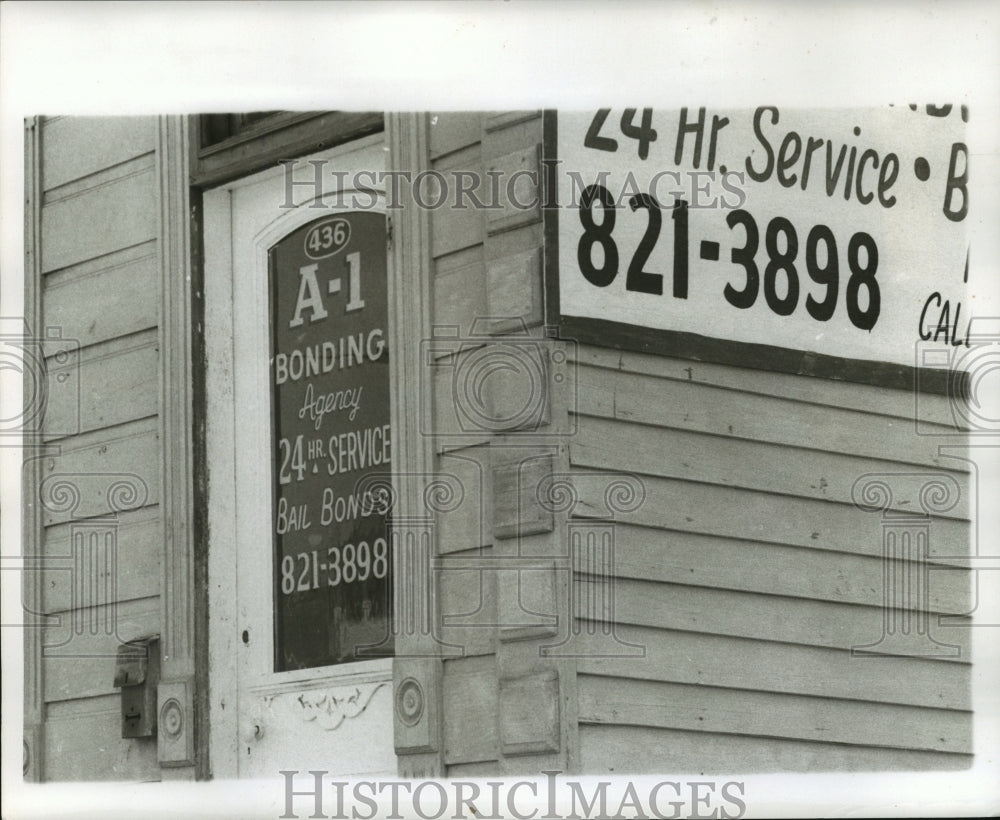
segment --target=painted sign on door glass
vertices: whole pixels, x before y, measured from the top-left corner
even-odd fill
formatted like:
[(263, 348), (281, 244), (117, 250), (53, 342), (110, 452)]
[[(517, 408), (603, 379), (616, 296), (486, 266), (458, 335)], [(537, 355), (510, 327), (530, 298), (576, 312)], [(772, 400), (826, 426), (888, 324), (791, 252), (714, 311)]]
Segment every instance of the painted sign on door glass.
[(270, 250), (273, 506), (275, 604), (275, 670), (280, 671), (336, 664), (392, 654), (389, 615), (392, 564), (386, 529), (388, 496), (379, 490), (390, 471), (389, 354), (386, 338), (387, 308), (386, 216), (369, 212), (333, 214), (313, 221), (283, 238)]
[(899, 106), (864, 109), (788, 109), (776, 106), (741, 109), (611, 109), (558, 115), (559, 289), (561, 315), (867, 361), (914, 365), (921, 343), (948, 348), (967, 346), (970, 317), (990, 313), (986, 302), (989, 283), (969, 280), (970, 158), (965, 136), (968, 113), (962, 106)]

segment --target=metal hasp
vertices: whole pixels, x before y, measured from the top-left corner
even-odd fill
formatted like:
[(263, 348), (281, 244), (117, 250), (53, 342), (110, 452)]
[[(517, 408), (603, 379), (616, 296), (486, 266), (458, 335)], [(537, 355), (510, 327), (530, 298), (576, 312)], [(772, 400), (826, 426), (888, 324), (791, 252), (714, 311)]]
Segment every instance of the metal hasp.
[(155, 737), (157, 725), (157, 686), (160, 670), (159, 635), (131, 641), (118, 647), (113, 687), (121, 689), (121, 738)]

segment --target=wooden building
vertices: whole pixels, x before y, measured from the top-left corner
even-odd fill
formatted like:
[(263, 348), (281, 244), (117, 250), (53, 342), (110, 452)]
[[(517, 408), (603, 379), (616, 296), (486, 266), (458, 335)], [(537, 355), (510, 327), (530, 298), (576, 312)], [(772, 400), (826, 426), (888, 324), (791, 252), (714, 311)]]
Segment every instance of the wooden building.
[[(690, 213), (690, 243), (680, 206), (664, 216), (645, 198), (618, 209), (618, 230), (664, 232), (648, 265), (613, 245), (614, 213), (591, 185), (580, 208), (552, 202), (578, 130), (596, 163), (673, 156), (676, 113), (649, 123), (635, 111), (575, 118), (547, 112), (375, 114), (337, 112), (111, 118), (43, 117), (26, 123), (26, 321), (45, 353), (46, 408), (24, 466), (25, 549), (40, 570), (26, 574), (25, 599), (44, 627), (25, 630), (25, 772), (33, 781), (251, 777), (318, 768), (345, 775), (476, 776), (489, 774), (919, 770), (968, 768), (972, 760), (970, 577), (960, 558), (969, 554), (976, 487), (970, 463), (938, 451), (963, 433), (948, 351), (959, 331), (927, 339), (948, 361), (881, 359), (871, 326), (847, 339), (845, 297), (858, 329), (878, 310), (848, 282), (848, 254), (860, 270), (859, 240), (838, 234), (843, 276), (835, 320), (823, 326), (843, 356), (800, 329), (764, 345), (743, 329), (789, 315), (790, 292), (775, 285), (790, 240), (767, 200), (746, 200), (760, 224), (758, 258), (768, 305), (719, 305), (703, 332), (665, 328), (632, 308), (664, 290), (662, 259), (674, 259), (674, 301), (695, 294), (720, 246), (697, 233), (708, 212), (730, 234), (717, 287), (752, 288), (735, 257), (749, 229), (721, 208)], [(857, 197), (891, 197), (885, 148), (865, 168), (864, 137), (834, 136), (813, 154), (816, 187), (824, 154), (857, 140)], [(716, 170), (714, 115), (684, 109), (677, 152), (705, 151), (700, 168)], [(801, 190), (764, 179), (781, 196), (810, 196), (800, 160), (775, 136), (776, 174), (801, 174)], [(834, 203), (877, 240), (883, 206), (843, 200)], [(791, 213), (801, 254), (817, 254), (811, 205)], [(882, 273), (882, 314), (906, 294), (906, 282)], [(588, 313), (573, 281), (620, 301)], [(832, 239), (809, 275), (828, 289)], [(681, 238), (692, 248), (691, 280), (677, 281)], [(453, 201), (463, 178), (482, 206)], [(810, 284), (801, 260), (798, 322)], [(747, 163), (763, 177), (760, 150)]]

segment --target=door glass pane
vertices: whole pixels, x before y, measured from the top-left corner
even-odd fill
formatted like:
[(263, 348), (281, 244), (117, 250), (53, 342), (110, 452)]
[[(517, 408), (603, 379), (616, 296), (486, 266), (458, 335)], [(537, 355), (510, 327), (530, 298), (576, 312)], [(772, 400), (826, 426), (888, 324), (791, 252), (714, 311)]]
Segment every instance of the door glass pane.
[(386, 345), (387, 301), (386, 217), (376, 212), (339, 212), (310, 222), (279, 241), (269, 252), (271, 343), (272, 466), (275, 606), (275, 671), (337, 664), (392, 654), (389, 616), (392, 564), (386, 527), (390, 484), (389, 352)]

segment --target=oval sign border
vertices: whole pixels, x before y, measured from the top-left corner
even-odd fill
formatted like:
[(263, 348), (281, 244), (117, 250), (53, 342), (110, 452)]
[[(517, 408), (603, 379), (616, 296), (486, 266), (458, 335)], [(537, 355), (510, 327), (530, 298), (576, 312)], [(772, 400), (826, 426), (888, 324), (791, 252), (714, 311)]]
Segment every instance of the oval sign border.
[[(337, 216), (319, 222), (311, 227), (307, 232), (303, 241), (303, 249), (305, 254), (309, 259), (318, 260), (330, 257), (338, 253), (349, 244), (351, 237), (351, 226), (350, 221), (341, 216)], [(337, 222), (341, 222), (347, 226), (347, 233), (345, 239), (337, 246), (332, 250), (317, 255), (311, 252), (309, 248), (309, 240), (313, 233), (328, 224), (332, 224)]]

